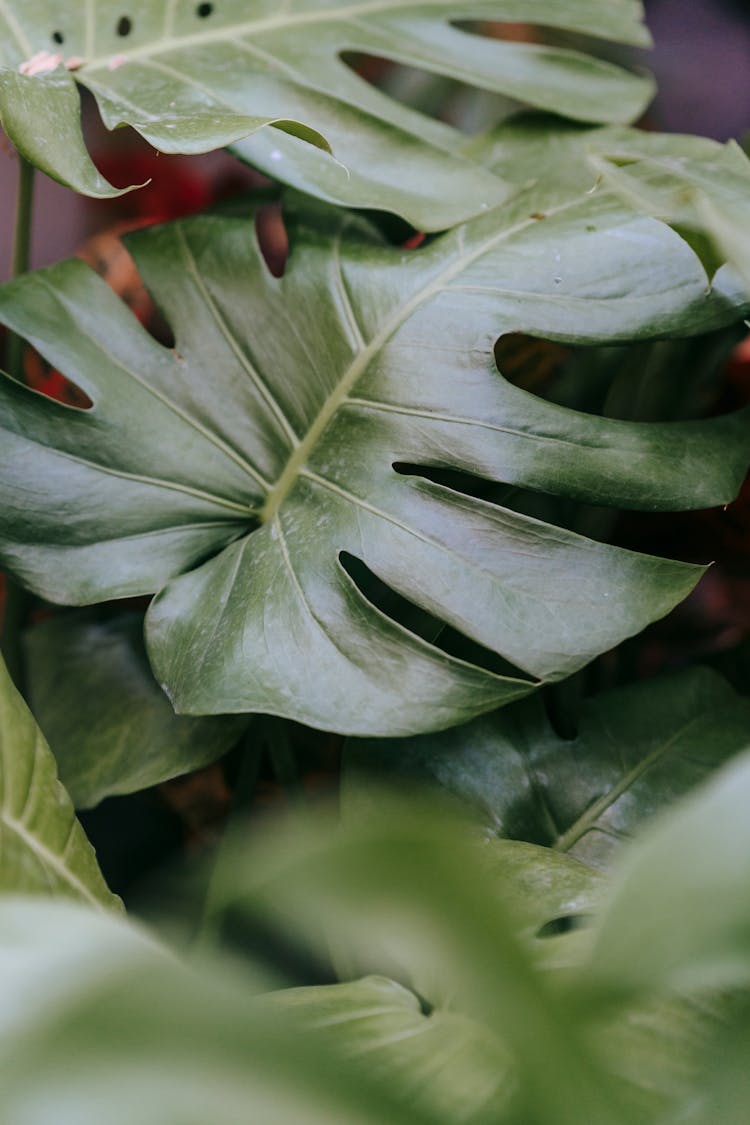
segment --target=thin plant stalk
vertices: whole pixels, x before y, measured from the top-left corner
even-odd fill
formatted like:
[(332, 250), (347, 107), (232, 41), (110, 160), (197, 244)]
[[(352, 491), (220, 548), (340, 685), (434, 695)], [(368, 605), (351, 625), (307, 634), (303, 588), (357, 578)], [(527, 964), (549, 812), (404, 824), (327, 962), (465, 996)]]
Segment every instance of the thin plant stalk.
[[(25, 693), (25, 671), (22, 644), (23, 631), (26, 624), (30, 602), (30, 594), (6, 573), (5, 580), (5, 602), (0, 640), (0, 647), (11, 677), (20, 691)], [(28, 271), (30, 263), (34, 181), (34, 166), (18, 153), (19, 166), (11, 273), (14, 278)], [(24, 340), (15, 333), (9, 333), (6, 348), (6, 371), (19, 382), (24, 382), (23, 356)]]

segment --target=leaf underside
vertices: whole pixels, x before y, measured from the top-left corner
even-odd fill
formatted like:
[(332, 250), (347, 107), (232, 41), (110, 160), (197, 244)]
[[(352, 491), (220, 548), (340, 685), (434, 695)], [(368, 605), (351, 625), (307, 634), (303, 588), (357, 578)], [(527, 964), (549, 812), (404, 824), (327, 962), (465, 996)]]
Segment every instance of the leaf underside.
[[(584, 168), (576, 183), (540, 185), (411, 254), (386, 245), (374, 226), (321, 206), (291, 216), (292, 255), (282, 279), (270, 276), (248, 222), (208, 217), (144, 231), (128, 241), (142, 274), (175, 331), (175, 350), (157, 345), (91, 271), (74, 261), (21, 278), (0, 292), (0, 316), (86, 392), (95, 404), (88, 412), (62, 407), (5, 379), (0, 400), (0, 478), (6, 500), (0, 518), (0, 556), (7, 567), (49, 600), (78, 604), (162, 590), (146, 617), (150, 660), (178, 710), (195, 714), (261, 710), (353, 734), (407, 734), (450, 726), (528, 693), (538, 681), (562, 678), (667, 611), (690, 590), (702, 570), (602, 545), (476, 497), (450, 471), (590, 503), (649, 509), (708, 507), (733, 499), (748, 462), (748, 437), (744, 415), (698, 423), (635, 424), (583, 415), (543, 402), (504, 381), (493, 364), (496, 337), (517, 330), (581, 344), (703, 331), (738, 318), (743, 305), (721, 272), (709, 294), (700, 261), (668, 227), (637, 215), (614, 194), (596, 189)], [(372, 597), (374, 578), (418, 611), (424, 626), (411, 631)], [(445, 629), (476, 646), (449, 648)]]
[[(0, 7), (0, 116), (7, 134), (27, 158), (59, 181), (93, 196), (117, 193), (97, 171), (86, 150), (81, 131), (77, 82), (93, 93), (108, 128), (129, 124), (161, 152), (200, 153), (239, 141), (236, 152), (276, 178), (335, 203), (397, 211), (419, 228), (437, 230), (454, 224), (500, 202), (507, 190), (502, 179), (459, 152), (461, 133), (403, 105), (367, 84), (341, 58), (349, 52), (377, 55), (585, 121), (631, 121), (639, 116), (654, 91), (650, 80), (578, 51), (488, 37), (458, 25), (461, 20), (528, 21), (549, 28), (638, 45), (649, 43), (636, 0), (567, 0), (498, 0), (395, 3), (391, 0), (300, 0), (282, 7), (264, 0), (217, 0), (209, 5), (180, 0), (7, 0)], [(28, 75), (18, 69), (43, 50), (61, 59), (56, 69)]]

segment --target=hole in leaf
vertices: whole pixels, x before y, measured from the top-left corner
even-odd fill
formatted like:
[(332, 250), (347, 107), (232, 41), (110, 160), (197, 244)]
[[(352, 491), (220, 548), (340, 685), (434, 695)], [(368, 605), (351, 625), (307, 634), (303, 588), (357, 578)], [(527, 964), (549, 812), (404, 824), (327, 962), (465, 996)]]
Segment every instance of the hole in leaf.
[(347, 552), (340, 552), (339, 560), (343, 568), (366, 599), (387, 616), (423, 639), (433, 643), (444, 627), (442, 622), (392, 589), (368, 568), (364, 562)]
[(362, 52), (344, 51), (339, 56), (342, 62), (360, 78), (386, 95), (409, 108), (451, 125), (469, 134), (482, 132), (523, 107), (523, 103), (507, 97), (476, 88), (464, 82), (432, 73), (428, 70), (404, 64), (387, 57)]
[(505, 506), (521, 491), (512, 485), (494, 481), (457, 470), (433, 466), (421, 465), (405, 462), (395, 462), (391, 466), (397, 474), (405, 476), (420, 477), (474, 498)]
[(562, 915), (545, 923), (537, 932), (536, 937), (540, 939), (544, 939), (559, 936), (580, 929), (586, 928), (591, 924), (593, 916), (588, 914)]
[(289, 240), (281, 209), (280, 203), (273, 202), (264, 205), (257, 210), (255, 216), (255, 227), (260, 249), (269, 270), (273, 276), (278, 278), (283, 276), (289, 251)]
[(513, 512), (585, 534), (593, 538), (602, 537), (588, 515), (589, 511), (608, 512), (606, 507), (595, 508), (555, 494), (494, 480), (449, 468), (421, 465), (397, 461), (391, 466), (400, 475), (421, 478), (459, 493)]
[(116, 29), (117, 36), (126, 37), (131, 33), (133, 25), (131, 19), (126, 14), (119, 19)]
[(455, 629), (392, 588), (375, 574), (362, 560), (342, 550), (339, 554), (340, 564), (366, 599), (389, 618), (446, 654), (471, 664), (497, 675), (530, 681), (531, 677), (502, 657)]
[(27, 386), (41, 394), (67, 406), (84, 411), (92, 408), (93, 402), (85, 391), (65, 376), (31, 346), (27, 346), (24, 351), (23, 358), (24, 377)]
[(507, 333), (496, 342), (494, 350), (495, 361), (498, 369), (507, 380), (520, 387), (535, 393), (542, 393), (557, 378), (571, 354), (571, 348), (555, 342), (519, 333)]
[(214, 12), (214, 4), (207, 2), (199, 4), (196, 9), (196, 15), (200, 18), (207, 18)]
[(64, 32), (57, 30), (52, 33), (51, 37), (54, 43), (61, 45), (64, 43), (65, 39)]

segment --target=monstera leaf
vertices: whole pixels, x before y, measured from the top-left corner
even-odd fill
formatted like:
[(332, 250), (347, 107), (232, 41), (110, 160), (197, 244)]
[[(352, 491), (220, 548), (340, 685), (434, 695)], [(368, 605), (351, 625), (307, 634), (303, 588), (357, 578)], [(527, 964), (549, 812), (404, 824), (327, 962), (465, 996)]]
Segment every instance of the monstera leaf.
[(527, 701), (450, 731), (401, 740), (349, 741), (347, 748), (346, 811), (356, 818), (372, 808), (361, 782), (362, 775), (377, 776), (382, 782), (435, 784), (472, 805), (481, 820), (494, 834), (542, 844), (597, 867), (608, 867), (619, 845), (633, 835), (640, 822), (677, 800), (750, 742), (750, 703), (736, 694), (718, 674), (703, 667), (608, 692), (583, 703), (576, 738), (564, 739), (555, 734), (539, 700)]
[(0, 660), (0, 892), (20, 892), (71, 897), (94, 906), (117, 908), (120, 901), (109, 892), (100, 871), (93, 851), (76, 819), (70, 799), (58, 781), (53, 757), (29, 711), (11, 681), (4, 664)]
[(5, 131), (30, 161), (71, 187), (95, 196), (113, 193), (88, 156), (81, 133), (77, 82), (94, 94), (106, 126), (130, 125), (162, 152), (200, 153), (247, 138), (236, 151), (277, 178), (332, 201), (397, 211), (422, 229), (441, 229), (495, 205), (506, 193), (502, 180), (458, 152), (462, 135), (452, 128), (403, 106), (367, 84), (344, 62), (347, 53), (368, 53), (420, 68), (587, 121), (625, 121), (639, 117), (653, 90), (649, 80), (573, 50), (488, 38), (458, 23), (463, 20), (529, 21), (543, 26), (642, 46), (649, 41), (637, 0), (569, 0), (563, 6), (555, 0), (481, 0), (438, 0), (432, 4), (368, 0), (297, 0), (281, 6), (262, 0), (129, 0), (6, 0), (0, 7), (0, 114)]
[[(669, 227), (636, 215), (615, 196), (585, 185), (560, 192), (551, 182), (411, 253), (389, 246), (368, 223), (321, 207), (298, 216), (291, 230), (292, 253), (283, 279), (270, 275), (247, 221), (208, 217), (142, 232), (128, 243), (176, 335), (174, 350), (156, 344), (94, 273), (76, 260), (18, 279), (0, 292), (0, 317), (90, 394), (91, 411), (61, 407), (6, 378), (2, 391), (0, 558), (24, 581), (49, 600), (80, 603), (163, 590), (148, 612), (147, 635), (153, 668), (179, 711), (198, 714), (261, 710), (353, 734), (404, 734), (450, 726), (529, 692), (540, 681), (563, 677), (670, 609), (694, 584), (702, 570), (605, 546), (477, 498), (468, 474), (594, 503), (649, 508), (707, 507), (732, 500), (746, 467), (750, 441), (744, 416), (669, 425), (635, 424), (585, 416), (538, 400), (501, 379), (493, 362), (493, 344), (501, 333), (519, 330), (582, 343), (698, 331), (735, 319), (742, 306), (720, 274), (709, 294), (700, 262)], [(379, 607), (375, 579), (449, 628), (441, 639), (411, 631)]]

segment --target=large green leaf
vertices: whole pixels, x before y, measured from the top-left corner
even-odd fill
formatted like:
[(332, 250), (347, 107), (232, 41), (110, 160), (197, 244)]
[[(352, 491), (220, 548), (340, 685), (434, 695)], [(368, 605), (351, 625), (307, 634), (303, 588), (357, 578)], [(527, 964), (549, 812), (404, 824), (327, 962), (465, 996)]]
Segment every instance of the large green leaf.
[(217, 0), (209, 5), (183, 0), (4, 0), (0, 10), (0, 113), (7, 134), (28, 158), (58, 180), (95, 196), (112, 192), (89, 158), (81, 135), (76, 82), (93, 92), (107, 127), (130, 124), (161, 152), (202, 152), (249, 137), (237, 151), (276, 177), (334, 202), (394, 210), (424, 229), (444, 228), (496, 204), (506, 192), (502, 180), (458, 152), (462, 138), (456, 130), (403, 106), (367, 84), (341, 58), (348, 52), (363, 52), (389, 58), (586, 121), (624, 121), (638, 117), (652, 94), (651, 82), (604, 61), (570, 50), (487, 38), (455, 25), (462, 20), (526, 20), (550, 27), (638, 45), (649, 43), (638, 0), (566, 0), (480, 0), (437, 0), (394, 4), (392, 0), (297, 0), (280, 8), (267, 0)]
[(150, 670), (143, 642), (143, 613), (125, 612), (100, 620), (93, 611), (63, 614), (33, 626), (27, 635), (28, 678), (31, 703), (55, 755), (60, 777), (77, 808), (90, 808), (109, 796), (133, 792), (207, 765), (229, 751), (247, 726), (246, 718), (229, 716), (194, 718), (176, 716)]
[(361, 815), (372, 805), (361, 777), (374, 776), (402, 787), (407, 782), (430, 782), (471, 803), (488, 829), (501, 836), (532, 841), (570, 854), (595, 867), (609, 866), (620, 843), (631, 836), (640, 822), (672, 804), (733, 755), (744, 749), (750, 740), (750, 703), (737, 695), (721, 677), (707, 669), (699, 668), (608, 692), (583, 703), (576, 738), (564, 740), (555, 733), (539, 700), (524, 702), (446, 732), (396, 740), (352, 740), (347, 744), (346, 805), (351, 816)]
[(76, 818), (70, 799), (58, 781), (54, 759), (31, 714), (11, 681), (4, 664), (0, 660), (0, 892), (28, 892), (37, 894), (64, 895), (101, 907), (117, 908), (119, 901), (109, 892), (97, 864), (94, 852)]
[[(496, 336), (515, 329), (583, 342), (702, 330), (735, 319), (742, 306), (719, 274), (710, 294), (698, 259), (668, 227), (635, 215), (612, 194), (545, 184), (412, 254), (393, 248), (369, 224), (324, 208), (297, 217), (285, 277), (271, 277), (246, 222), (213, 217), (142, 232), (128, 243), (175, 332), (175, 350), (158, 345), (92, 271), (76, 260), (18, 279), (0, 291), (0, 318), (31, 341), (94, 399), (91, 411), (54, 404), (6, 378), (0, 397), (0, 474), (5, 500), (0, 517), (0, 557), (20, 578), (50, 600), (80, 603), (165, 589), (149, 610), (147, 627), (152, 665), (179, 712), (210, 713), (262, 710), (354, 734), (403, 734), (446, 727), (529, 692), (536, 682), (561, 678), (666, 612), (692, 588), (701, 569), (618, 550), (481, 500), (454, 470), (588, 502), (647, 508), (705, 507), (732, 500), (746, 469), (750, 439), (744, 415), (674, 425), (635, 424), (585, 416), (541, 401), (499, 378), (492, 351)], [(451, 654), (383, 613), (349, 575), (352, 557), (398, 594), (522, 671)]]

